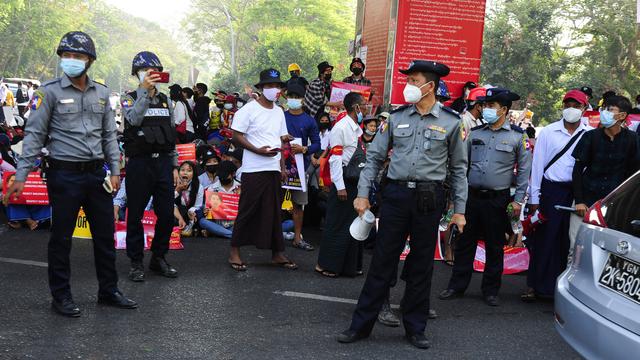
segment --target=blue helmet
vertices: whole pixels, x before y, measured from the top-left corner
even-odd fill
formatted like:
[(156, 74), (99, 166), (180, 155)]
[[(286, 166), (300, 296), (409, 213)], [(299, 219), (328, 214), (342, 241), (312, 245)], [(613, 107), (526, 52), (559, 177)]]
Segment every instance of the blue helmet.
[(86, 54), (87, 55), (94, 60), (96, 59), (96, 55), (95, 46), (93, 41), (90, 36), (83, 32), (79, 31), (72, 31), (64, 35), (61, 40), (57, 49), (57, 55), (60, 56), (64, 52), (70, 52)]
[(148, 51), (144, 51), (137, 54), (134, 58), (132, 64), (132, 70), (131, 74), (135, 76), (138, 70), (151, 67), (156, 68), (160, 71), (162, 71), (163, 67), (157, 55)]
[(441, 81), (440, 79), (438, 88), (436, 92), (436, 96), (443, 98), (445, 101), (450, 99), (450, 97), (446, 83), (442, 80)]

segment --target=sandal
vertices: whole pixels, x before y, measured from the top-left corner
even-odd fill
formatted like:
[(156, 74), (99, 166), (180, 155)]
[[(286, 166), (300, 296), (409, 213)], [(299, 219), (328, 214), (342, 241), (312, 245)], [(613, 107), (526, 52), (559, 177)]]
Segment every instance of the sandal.
[(317, 267), (313, 270), (317, 273), (325, 277), (332, 278), (336, 278), (339, 276), (336, 273), (321, 269)]
[(308, 251), (312, 251), (316, 249), (313, 246), (307, 242), (303, 240), (299, 240), (301, 241), (297, 243), (294, 241), (292, 244), (293, 247), (301, 250)]
[(290, 261), (286, 261), (284, 262), (272, 262), (272, 264), (285, 269), (291, 270), (295, 270), (299, 267), (294, 262)]
[(8, 226), (15, 230), (19, 229), (23, 226), (22, 225), (19, 221), (9, 221), (8, 224)]
[(247, 270), (247, 268), (246, 264), (242, 263), (237, 263), (229, 262), (230, 267), (234, 270), (239, 272), (243, 272)]
[(532, 303), (536, 301), (537, 299), (537, 297), (534, 290), (529, 290), (528, 291), (521, 295), (520, 297), (521, 301), (528, 303)]

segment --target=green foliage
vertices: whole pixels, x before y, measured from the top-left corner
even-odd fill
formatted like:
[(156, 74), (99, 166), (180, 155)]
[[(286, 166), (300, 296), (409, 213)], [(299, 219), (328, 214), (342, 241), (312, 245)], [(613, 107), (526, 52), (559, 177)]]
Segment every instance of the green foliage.
[(136, 86), (137, 82), (131, 75), (131, 61), (137, 52), (147, 50), (155, 52), (160, 58), (166, 70), (171, 72), (172, 81), (186, 84), (191, 58), (185, 51), (180, 49), (170, 35), (158, 25), (143, 20), (126, 14), (120, 10), (106, 5), (100, 0), (11, 0), (0, 5), (0, 54), (0, 76), (35, 78), (41, 81), (51, 79), (60, 74), (58, 67), (59, 60), (55, 51), (62, 35), (69, 31), (78, 30), (87, 32), (93, 39), (96, 45), (97, 58), (89, 72), (92, 78), (102, 80), (115, 91), (122, 91)]
[(225, 0), (214, 2), (203, 0), (193, 0), (193, 12), (188, 15), (184, 26), (197, 52), (211, 60), (219, 70), (212, 82), (214, 87), (223, 87), (227, 89), (240, 89), (243, 85), (256, 83), (260, 70), (272, 67), (282, 71), (284, 80), (288, 78), (287, 69), (288, 63), (297, 62), (303, 70), (301, 74), (311, 80), (317, 76), (317, 64), (326, 60), (336, 66), (336, 79), (347, 74), (349, 61), (347, 49), (349, 40), (353, 39), (355, 23), (355, 2), (346, 2), (338, 0)]

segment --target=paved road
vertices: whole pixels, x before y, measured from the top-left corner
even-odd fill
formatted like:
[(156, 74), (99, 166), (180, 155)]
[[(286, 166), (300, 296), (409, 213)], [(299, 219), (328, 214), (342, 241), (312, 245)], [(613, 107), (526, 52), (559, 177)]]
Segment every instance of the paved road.
[[(75, 299), (84, 312), (80, 319), (61, 318), (50, 311), (46, 275), (46, 257), (47, 231), (12, 231), (2, 226), (0, 235), (0, 359), (300, 359), (569, 359), (580, 358), (556, 333), (553, 327), (552, 303), (522, 304), (517, 297), (526, 284), (524, 276), (508, 276), (504, 278), (501, 307), (491, 309), (482, 303), (479, 290), (480, 282), (476, 275), (466, 298), (449, 302), (431, 301), (441, 317), (427, 325), (427, 335), (432, 339), (433, 347), (427, 351), (414, 349), (403, 340), (403, 330), (376, 326), (370, 339), (346, 346), (335, 342), (334, 336), (348, 326), (353, 306), (347, 299), (357, 299), (364, 278), (325, 279), (312, 272), (318, 252), (307, 253), (291, 248), (286, 251), (301, 265), (298, 271), (281, 270), (269, 265), (269, 253), (247, 248), (242, 252), (250, 267), (246, 273), (237, 273), (226, 267), (228, 241), (220, 239), (186, 239), (185, 250), (172, 252), (168, 258), (180, 271), (180, 278), (172, 280), (150, 275), (144, 284), (134, 284), (126, 280), (128, 261), (124, 252), (118, 252), (118, 264), (123, 292), (141, 304), (140, 310), (130, 311), (102, 307), (95, 304), (97, 288), (90, 240), (74, 240), (72, 254), (72, 287)], [(434, 276), (434, 294), (446, 285), (451, 270), (445, 264), (437, 263)], [(308, 229), (304, 237), (317, 245), (321, 233)], [(401, 283), (392, 293), (392, 303), (399, 303), (403, 287)], [(326, 299), (307, 298), (308, 294), (321, 295)], [(13, 259), (27, 260), (17, 264)], [(366, 264), (371, 254), (366, 254)]]

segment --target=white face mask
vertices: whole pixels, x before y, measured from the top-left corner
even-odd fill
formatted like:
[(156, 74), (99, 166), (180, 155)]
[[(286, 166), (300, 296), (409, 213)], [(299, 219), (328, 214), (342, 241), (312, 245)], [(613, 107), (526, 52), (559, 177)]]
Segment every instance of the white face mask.
[(573, 108), (567, 108), (562, 111), (564, 121), (568, 122), (569, 123), (574, 123), (579, 122), (581, 118), (583, 113), (581, 109)]
[(421, 91), (422, 87), (423, 87), (430, 83), (428, 82), (419, 87), (411, 84), (406, 84), (403, 93), (406, 102), (414, 104), (419, 102), (422, 98), (428, 95), (430, 93), (426, 93), (423, 95)]
[(138, 74), (138, 76), (140, 83), (143, 83), (146, 76), (146, 71), (139, 71)]
[(279, 88), (264, 88), (262, 92), (264, 96), (268, 101), (273, 102), (277, 100), (281, 91)]

